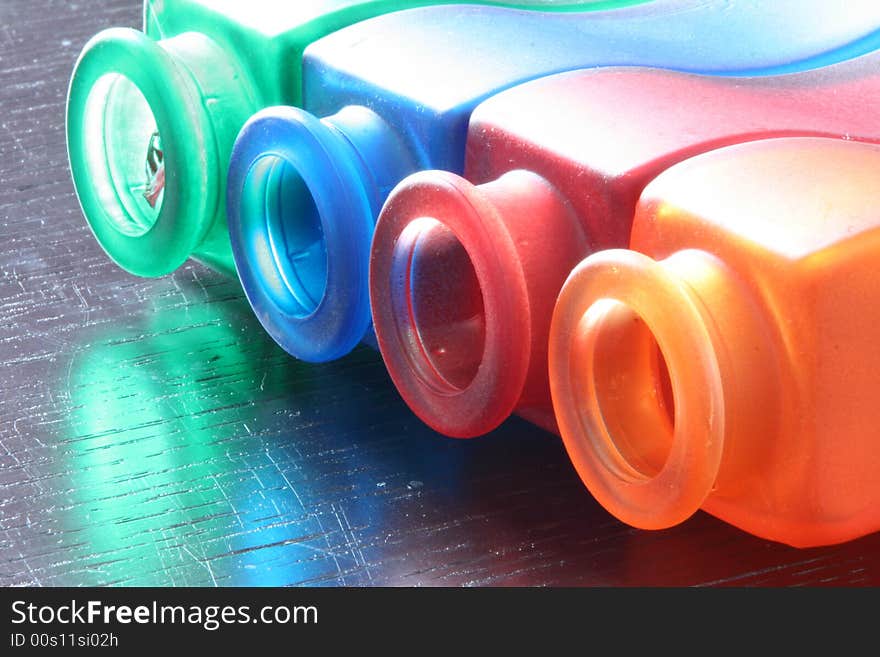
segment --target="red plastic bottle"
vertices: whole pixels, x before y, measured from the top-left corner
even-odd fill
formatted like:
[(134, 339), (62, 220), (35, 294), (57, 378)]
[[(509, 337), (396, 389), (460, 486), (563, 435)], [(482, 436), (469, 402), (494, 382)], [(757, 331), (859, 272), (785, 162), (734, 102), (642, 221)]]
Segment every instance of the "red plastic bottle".
[(566, 448), (587, 487), (607, 509), (632, 526), (658, 529), (679, 523), (701, 508), (756, 535), (802, 547), (840, 542), (880, 529), (880, 347), (876, 335), (880, 319), (880, 209), (880, 146), (833, 139), (799, 138), (750, 142), (697, 156), (664, 172), (645, 189), (636, 212), (630, 250), (614, 249), (594, 254), (580, 263), (563, 287), (552, 321), (549, 369), (553, 400)]
[(487, 433), (514, 412), (555, 432), (548, 381), (547, 346), (552, 308), (568, 273), (583, 258), (598, 249), (627, 246), (636, 203), (644, 187), (665, 169), (699, 153), (750, 140), (799, 135), (829, 136), (862, 140), (880, 140), (880, 53), (821, 69), (778, 77), (741, 79), (699, 76), (637, 68), (599, 69), (562, 74), (528, 83), (487, 100), (473, 114), (469, 136), (465, 178), (441, 172), (421, 172), (398, 185), (383, 209), (374, 237), (371, 265), (371, 302), (378, 342), (392, 378), (406, 402), (428, 425), (449, 436), (468, 437)]

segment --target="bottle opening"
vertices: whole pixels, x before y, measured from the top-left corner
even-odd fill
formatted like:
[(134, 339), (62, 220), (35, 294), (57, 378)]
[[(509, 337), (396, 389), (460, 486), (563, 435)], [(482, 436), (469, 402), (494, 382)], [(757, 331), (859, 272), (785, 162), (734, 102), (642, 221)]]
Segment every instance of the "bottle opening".
[(527, 288), (515, 243), (496, 205), (484, 191), (459, 176), (443, 171), (424, 171), (408, 177), (391, 193), (380, 214), (372, 244), (370, 267), (370, 300), (378, 343), (390, 375), (404, 400), (422, 420), (439, 432), (456, 437), (475, 437), (489, 432), (510, 416), (521, 398), (528, 373), (531, 350), (531, 320)]
[(165, 157), (155, 117), (149, 103), (137, 85), (126, 76), (118, 73), (109, 73), (100, 77), (89, 93), (84, 112), (84, 141), (87, 146), (86, 158), (89, 175), (98, 198), (105, 209), (111, 225), (123, 235), (137, 237), (145, 234), (155, 225), (164, 201)]
[[(615, 469), (621, 478), (648, 479), (656, 477), (666, 465), (672, 447), (675, 421), (674, 396), (666, 361), (655, 337), (642, 317), (622, 303), (603, 299), (590, 309), (583, 320), (594, 333), (592, 392), (595, 396), (594, 404), (600, 413), (611, 442), (609, 446), (629, 467)], [(608, 461), (613, 464), (618, 458), (613, 458)]]
[(419, 218), (409, 224), (398, 240), (393, 258), (398, 268), (402, 265), (406, 273), (403, 277), (405, 305), (397, 314), (398, 329), (415, 370), (428, 386), (459, 392), (468, 388), (475, 378), (483, 358), (486, 338), (486, 322), (483, 298), (476, 272), (468, 252), (453, 231), (435, 219)]
[(301, 318), (313, 314), (325, 295), (328, 277), (328, 261), (320, 215), (312, 193), (297, 169), (285, 158), (275, 155), (266, 155), (254, 162), (245, 181), (241, 212), (251, 226), (251, 236), (245, 240), (253, 266), (261, 270), (266, 281), (279, 281), (280, 285), (270, 290), (277, 305), (293, 316)]
[(549, 344), (549, 372), (553, 404), (563, 441), (577, 471), (598, 501), (619, 518), (639, 528), (658, 529), (678, 524), (693, 514), (710, 494), (718, 473), (725, 441), (725, 397), (717, 351), (717, 333), (699, 296), (688, 282), (716, 275), (718, 265), (708, 254), (685, 250), (660, 263), (636, 251), (608, 250), (592, 254), (573, 270), (556, 301)]

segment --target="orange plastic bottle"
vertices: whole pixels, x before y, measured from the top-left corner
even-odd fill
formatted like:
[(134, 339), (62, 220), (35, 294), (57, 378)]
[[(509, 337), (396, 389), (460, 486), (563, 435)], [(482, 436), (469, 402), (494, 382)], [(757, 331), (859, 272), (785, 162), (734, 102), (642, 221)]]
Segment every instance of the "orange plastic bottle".
[(644, 529), (675, 526), (701, 508), (756, 535), (802, 547), (840, 542), (880, 529), (880, 341), (876, 338), (880, 319), (880, 146), (822, 138), (784, 138), (752, 142), (711, 151), (670, 168), (646, 188), (636, 210), (630, 250), (606, 250), (588, 257), (572, 273), (559, 296), (551, 327), (549, 363), (553, 404), (566, 448), (587, 487), (607, 509), (625, 522)]

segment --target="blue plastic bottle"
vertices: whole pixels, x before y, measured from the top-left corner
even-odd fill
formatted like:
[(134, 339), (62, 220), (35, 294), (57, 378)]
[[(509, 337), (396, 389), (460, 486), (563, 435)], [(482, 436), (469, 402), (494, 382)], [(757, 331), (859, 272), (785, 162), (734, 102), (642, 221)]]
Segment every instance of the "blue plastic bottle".
[(409, 10), (366, 21), (314, 42), (304, 53), (303, 108), (271, 108), (254, 115), (241, 131), (233, 151), (228, 181), (229, 228), (235, 260), (247, 297), (264, 327), (285, 350), (303, 360), (326, 361), (343, 356), (363, 340), (373, 344), (368, 293), (369, 249), (375, 221), (388, 193), (405, 175), (428, 168), (462, 172), (469, 115), (480, 101), (518, 83), (556, 72), (605, 65), (643, 65), (687, 71), (731, 75), (776, 74), (821, 66), (868, 52), (880, 46), (880, 4), (867, 0), (848, 3), (845, 12), (824, 0), (713, 0), (661, 0), (645, 5), (581, 15), (564, 15), (462, 5)]

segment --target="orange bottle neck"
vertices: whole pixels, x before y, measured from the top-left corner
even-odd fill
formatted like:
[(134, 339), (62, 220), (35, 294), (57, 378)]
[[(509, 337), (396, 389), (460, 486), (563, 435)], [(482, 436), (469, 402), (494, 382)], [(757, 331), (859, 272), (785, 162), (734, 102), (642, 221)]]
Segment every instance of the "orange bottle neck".
[(562, 292), (551, 330), (550, 367), (554, 406), (567, 449), (582, 478), (600, 502), (624, 521), (642, 528), (661, 528), (678, 524), (697, 510), (717, 485), (721, 474), (737, 466), (737, 446), (756, 432), (765, 436), (775, 414), (767, 409), (776, 403), (772, 348), (760, 307), (730, 269), (715, 257), (697, 250), (681, 251), (660, 262), (631, 251), (613, 250), (593, 255), (576, 268)]

